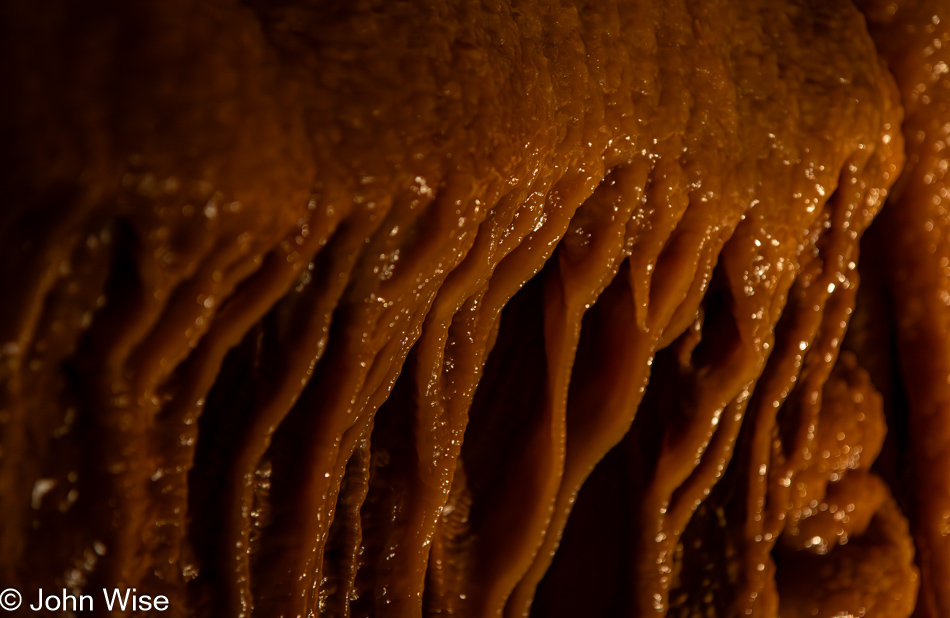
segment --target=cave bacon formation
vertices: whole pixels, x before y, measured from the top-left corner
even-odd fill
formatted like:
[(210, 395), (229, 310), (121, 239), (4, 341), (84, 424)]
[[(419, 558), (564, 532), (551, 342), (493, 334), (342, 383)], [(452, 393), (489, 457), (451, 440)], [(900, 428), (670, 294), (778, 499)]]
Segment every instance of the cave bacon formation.
[(945, 0), (754, 0), (460, 1), (163, 0), (42, 3), (10, 0), (0, 6), (0, 195), (0, 506), (0, 582), (20, 590), (128, 588), (168, 598), (174, 616), (756, 616), (950, 616), (950, 222), (946, 176), (950, 143), (950, 7)]

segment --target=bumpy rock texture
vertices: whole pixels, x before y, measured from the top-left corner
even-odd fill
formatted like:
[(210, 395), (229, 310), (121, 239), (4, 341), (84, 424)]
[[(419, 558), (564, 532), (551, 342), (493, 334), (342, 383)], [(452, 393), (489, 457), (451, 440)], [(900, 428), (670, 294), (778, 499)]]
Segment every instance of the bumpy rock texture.
[[(950, 614), (950, 226), (946, 175), (950, 142), (950, 6), (940, 0), (910, 2), (663, 0), (522, 2), (177, 0), (81, 3), (10, 1), (0, 6), (0, 196), (0, 284), (0, 580), (6, 586), (87, 591), (119, 585), (169, 597), (174, 616), (825, 616), (930, 617)], [(889, 203), (867, 239), (858, 295), (859, 241), (887, 198)]]

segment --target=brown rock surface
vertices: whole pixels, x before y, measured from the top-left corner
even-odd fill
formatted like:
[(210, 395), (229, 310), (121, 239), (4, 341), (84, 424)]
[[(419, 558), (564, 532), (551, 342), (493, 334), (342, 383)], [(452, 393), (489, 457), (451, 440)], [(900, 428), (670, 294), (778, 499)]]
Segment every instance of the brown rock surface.
[[(862, 7), (847, 2), (629, 0), (522, 3), (171, 0), (85, 3), (8, 1), (0, 11), (0, 108), (0, 290), (0, 582), (33, 598), (38, 587), (86, 592), (119, 586), (168, 597), (174, 616), (670, 615), (711, 616), (910, 615), (921, 587), (920, 616), (950, 612), (950, 576), (947, 388), (950, 288), (943, 239), (947, 134), (950, 130), (947, 9), (937, 1)], [(860, 242), (906, 162), (910, 165), (873, 238), (878, 289), (850, 338), (857, 353), (841, 351), (856, 302)], [(891, 309), (910, 412), (907, 445), (884, 436), (905, 410), (890, 385), (892, 358), (872, 342), (889, 334)], [(917, 474), (909, 489), (887, 486), (907, 470)]]

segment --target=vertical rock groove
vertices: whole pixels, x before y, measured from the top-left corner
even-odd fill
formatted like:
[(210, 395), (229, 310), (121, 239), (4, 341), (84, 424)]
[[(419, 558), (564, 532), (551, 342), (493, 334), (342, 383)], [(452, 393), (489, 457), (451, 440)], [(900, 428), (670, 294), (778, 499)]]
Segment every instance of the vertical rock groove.
[[(174, 616), (688, 616), (941, 615), (950, 610), (946, 438), (947, 267), (944, 247), (950, 18), (937, 0), (898, 3), (698, 0), (330, 2), (315, 0), (174, 0), (80, 6), (57, 0), (41, 11), (23, 0), (0, 7), (0, 81), (17, 95), (0, 100), (0, 238), (0, 505), (0, 578), (6, 587), (84, 592), (120, 586), (166, 597)], [(905, 410), (889, 380), (895, 370), (906, 389), (908, 446), (884, 435)], [(860, 252), (872, 253), (872, 287), (858, 295)], [(917, 479), (909, 491), (896, 486), (906, 460)], [(876, 342), (894, 336), (897, 370)], [(890, 197), (876, 231), (863, 246), (860, 238)]]

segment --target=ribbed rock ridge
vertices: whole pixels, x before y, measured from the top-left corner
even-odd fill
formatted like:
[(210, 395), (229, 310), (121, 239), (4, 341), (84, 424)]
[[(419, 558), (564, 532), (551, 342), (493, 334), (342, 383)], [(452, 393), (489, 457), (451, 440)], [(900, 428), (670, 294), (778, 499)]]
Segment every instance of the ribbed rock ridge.
[[(0, 216), (0, 505), (0, 583), (26, 591), (66, 588), (74, 593), (124, 586), (168, 598), (173, 616), (712, 616), (911, 615), (920, 585), (913, 533), (874, 460), (884, 448), (892, 400), (877, 378), (874, 309), (888, 303), (868, 292), (869, 318), (847, 333), (857, 296), (859, 243), (905, 165), (902, 91), (879, 56), (863, 15), (849, 2), (618, 0), (602, 2), (248, 2), (180, 0), (37, 5), (13, 0), (0, 9), (0, 79), (16, 96), (0, 99), (0, 193), (8, 199)], [(897, 262), (874, 271), (891, 291), (906, 281)], [(878, 37), (890, 36), (885, 11), (876, 23)]]

